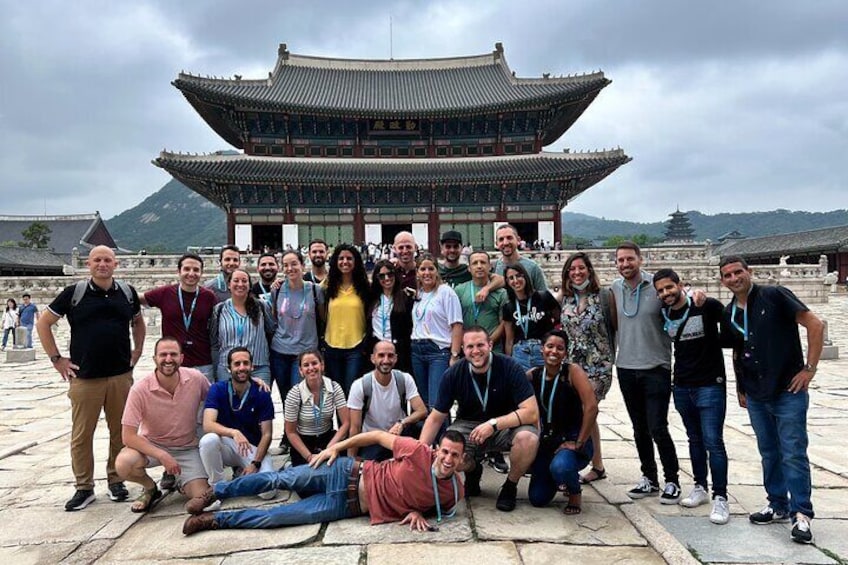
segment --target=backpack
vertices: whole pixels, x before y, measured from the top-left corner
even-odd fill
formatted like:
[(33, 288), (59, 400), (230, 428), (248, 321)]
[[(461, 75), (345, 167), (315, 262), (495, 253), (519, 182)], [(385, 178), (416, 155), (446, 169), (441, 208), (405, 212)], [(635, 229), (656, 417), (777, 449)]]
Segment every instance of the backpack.
[[(77, 306), (82, 299), (86, 291), (89, 281), (85, 280), (76, 282), (71, 301), (71, 309)], [(115, 282), (125, 296), (130, 305), (134, 306), (133, 294), (129, 285), (124, 281), (115, 279)]]
[[(363, 400), (362, 417), (364, 418), (370, 406), (371, 397), (373, 392), (373, 386), (374, 372), (372, 371), (363, 377), (362, 387), (363, 391)], [(401, 372), (393, 369), (391, 373), (399, 395), (401, 411), (404, 415), (408, 415), (407, 408), (407, 401), (405, 393), (405, 379)]]

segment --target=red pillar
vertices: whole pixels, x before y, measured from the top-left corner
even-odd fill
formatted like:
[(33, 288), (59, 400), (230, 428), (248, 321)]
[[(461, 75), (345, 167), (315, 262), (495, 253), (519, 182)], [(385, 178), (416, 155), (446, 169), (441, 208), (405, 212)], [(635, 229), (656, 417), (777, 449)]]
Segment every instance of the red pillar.
[(431, 211), (428, 215), (428, 249), (432, 254), (437, 255), (440, 251), (440, 231), (439, 216), (437, 212)]
[(235, 245), (235, 220), (233, 211), (227, 211), (227, 245)]
[(555, 243), (558, 241), (562, 242), (562, 220), (561, 209), (557, 208), (555, 212), (554, 220), (554, 241), (551, 243)]

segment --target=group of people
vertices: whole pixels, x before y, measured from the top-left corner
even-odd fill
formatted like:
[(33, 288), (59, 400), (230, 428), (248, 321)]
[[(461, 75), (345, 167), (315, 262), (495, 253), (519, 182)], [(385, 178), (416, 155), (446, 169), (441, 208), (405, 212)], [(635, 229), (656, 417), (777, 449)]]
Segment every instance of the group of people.
[[(727, 459), (722, 437), (726, 397), (722, 347), (732, 347), (740, 402), (749, 409), (762, 457), (769, 506), (749, 517), (756, 524), (793, 519), (792, 539), (812, 541), (809, 462), (806, 458), (806, 392), (821, 350), (821, 322), (785, 288), (753, 285), (747, 264), (738, 256), (722, 260), (720, 276), (735, 297), (727, 308), (696, 290), (690, 298), (677, 274), (665, 268), (652, 276), (642, 270), (641, 249), (627, 241), (615, 251), (620, 279), (603, 289), (587, 254), (574, 253), (563, 266), (561, 290), (552, 294), (538, 265), (521, 254), (517, 229), (505, 223), (496, 230), (497, 260), (479, 250), (461, 262), (462, 235), (452, 230), (441, 237), (441, 260), (418, 250), (411, 232), (399, 232), (393, 244), (394, 261), (377, 260), (369, 282), (361, 253), (353, 246), (309, 242), (309, 269), (298, 250), (259, 256), (255, 283), (234, 245), (220, 250), (220, 273), (203, 285), (203, 259), (188, 253), (178, 261), (178, 283), (139, 293), (113, 276), (117, 261), (109, 248), (94, 247), (87, 260), (92, 279), (64, 289), (38, 321), (39, 336), (57, 371), (69, 381), (73, 424), (71, 450), (77, 490), (65, 509), (80, 510), (94, 499), (92, 436), (101, 407), (110, 429), (109, 498), (126, 500), (125, 479), (143, 485), (133, 511), (148, 511), (174, 483), (189, 497), (185, 534), (213, 528), (268, 527), (325, 521), (368, 513), (373, 523), (400, 520), (421, 531), (435, 526), (423, 516), (435, 510), (437, 522), (452, 514), (460, 497), (479, 495), (484, 460), (506, 477), (495, 502), (500, 511), (514, 510), (519, 479), (530, 473), (529, 503), (543, 507), (562, 491), (567, 498), (565, 514), (581, 513), (581, 485), (605, 478), (597, 408), (610, 389), (615, 365), (644, 476), (627, 494), (634, 499), (658, 495), (661, 503), (697, 506), (709, 502), (707, 475), (713, 480), (711, 522), (728, 522)], [(154, 348), (155, 371), (132, 385), (132, 369), (141, 354), (144, 337), (141, 304), (162, 309), (162, 336)], [(687, 431), (695, 485), (682, 500), (677, 455), (667, 426), (671, 393)], [(278, 489), (296, 490), (304, 499), (296, 504), (221, 512), (221, 499), (252, 494), (272, 499)], [(270, 458), (274, 412), (269, 391), (276, 385), (282, 402), (285, 426), (279, 449), (289, 449), (292, 467), (274, 472)], [(65, 315), (71, 324), (70, 359), (61, 355), (49, 327)], [(807, 327), (808, 359), (802, 359), (797, 324)], [(163, 479), (157, 486), (144, 469), (164, 465)], [(654, 443), (663, 466), (664, 484), (660, 490)], [(432, 484), (409, 478), (417, 473), (431, 474)], [(225, 481), (224, 467), (233, 467), (237, 479)]]
[[(2, 316), (2, 324), (3, 334), (1, 351), (5, 351), (11, 335), (11, 346), (16, 347), (33, 348), (32, 335), (33, 330), (38, 317), (38, 308), (31, 300), (31, 295), (25, 292), (22, 296), (22, 302), (20, 307), (13, 298), (9, 298), (6, 302), (6, 306)], [(18, 344), (15, 329), (22, 326), (26, 331), (26, 337), (24, 343)]]

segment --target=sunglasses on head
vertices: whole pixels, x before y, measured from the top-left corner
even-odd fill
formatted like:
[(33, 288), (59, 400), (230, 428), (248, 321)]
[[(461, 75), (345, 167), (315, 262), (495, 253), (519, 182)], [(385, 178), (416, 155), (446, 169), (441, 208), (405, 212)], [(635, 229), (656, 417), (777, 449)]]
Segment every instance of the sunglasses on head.
[(386, 280), (395, 277), (395, 273), (391, 272), (387, 272), (383, 273), (379, 273), (377, 277), (381, 280)]

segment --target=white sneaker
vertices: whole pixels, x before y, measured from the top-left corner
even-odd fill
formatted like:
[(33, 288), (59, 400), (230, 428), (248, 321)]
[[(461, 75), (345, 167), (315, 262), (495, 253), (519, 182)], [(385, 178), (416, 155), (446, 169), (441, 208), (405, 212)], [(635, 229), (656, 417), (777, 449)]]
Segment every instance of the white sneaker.
[(219, 510), (222, 506), (222, 502), (220, 499), (216, 499), (202, 510), (205, 512), (215, 512)]
[(721, 525), (728, 523), (730, 515), (729, 510), (729, 504), (726, 498), (722, 496), (716, 496), (713, 500), (713, 504), (710, 516), (710, 520), (712, 523)]
[(700, 485), (696, 484), (688, 496), (687, 496), (680, 501), (680, 505), (689, 508), (694, 508), (707, 503), (709, 500), (709, 496), (705, 489)]

